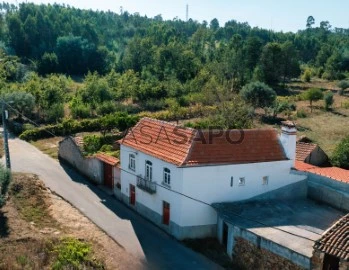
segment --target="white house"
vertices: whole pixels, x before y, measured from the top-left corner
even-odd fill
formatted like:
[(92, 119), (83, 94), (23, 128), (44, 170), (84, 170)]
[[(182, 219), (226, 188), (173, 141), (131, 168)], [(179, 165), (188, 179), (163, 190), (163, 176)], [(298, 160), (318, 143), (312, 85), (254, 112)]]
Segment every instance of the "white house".
[(143, 117), (138, 123), (120, 142), (121, 184), (121, 194), (122, 200), (144, 216), (160, 226), (178, 239), (216, 236), (217, 214), (210, 204), (221, 202), (230, 202), (248, 199), (277, 190), (304, 180), (306, 176), (291, 174), (291, 168), (294, 167), (296, 143), (296, 128), (292, 122), (284, 122), (281, 136), (273, 129), (230, 130), (224, 131), (215, 130), (209, 131), (203, 131), (179, 127), (170, 123)]

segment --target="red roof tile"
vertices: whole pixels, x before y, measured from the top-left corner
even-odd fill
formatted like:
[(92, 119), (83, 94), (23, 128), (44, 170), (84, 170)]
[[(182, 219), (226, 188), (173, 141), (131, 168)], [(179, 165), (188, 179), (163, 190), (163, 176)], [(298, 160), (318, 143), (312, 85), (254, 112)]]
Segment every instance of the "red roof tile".
[[(232, 164), (262, 162), (285, 160), (287, 159), (282, 146), (279, 141), (277, 131), (270, 129), (240, 130), (229, 130), (222, 133), (220, 137), (212, 137), (210, 143), (210, 132), (203, 132), (188, 128), (182, 128), (170, 123), (148, 118), (143, 118), (139, 122), (125, 137), (120, 143), (161, 159), (179, 166), (190, 166), (208, 164)], [(220, 131), (213, 131), (214, 134)]]
[(316, 144), (311, 143), (297, 142), (296, 147), (296, 160), (301, 161), (305, 161), (306, 158), (310, 155), (312, 151), (314, 151), (317, 146)]
[(112, 156), (107, 155), (102, 153), (98, 153), (94, 155), (94, 157), (100, 160), (105, 163), (109, 164), (113, 166), (115, 166), (120, 163), (120, 160), (119, 159)]
[(339, 181), (349, 183), (349, 170), (341, 169), (343, 168), (333, 167), (326, 167), (322, 168), (312, 165), (304, 163), (305, 162), (296, 161), (295, 164), (295, 169), (302, 171), (313, 173), (319, 175)]
[(323, 252), (337, 257), (344, 260), (349, 261), (349, 214), (348, 214), (342, 218), (338, 221), (329, 229), (322, 235), (321, 239), (315, 242), (314, 248)]

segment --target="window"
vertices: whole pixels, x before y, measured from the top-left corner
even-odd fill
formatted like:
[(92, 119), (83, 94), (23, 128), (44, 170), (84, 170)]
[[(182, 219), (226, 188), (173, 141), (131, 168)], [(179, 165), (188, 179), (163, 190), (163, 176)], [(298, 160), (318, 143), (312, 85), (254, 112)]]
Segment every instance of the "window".
[(149, 181), (152, 181), (152, 162), (148, 161), (146, 161), (145, 170), (145, 179)]
[(231, 177), (230, 185), (232, 188), (233, 184), (233, 177)]
[(164, 184), (166, 185), (170, 185), (171, 183), (171, 179), (170, 170), (168, 168), (164, 168), (163, 181)]
[(129, 157), (129, 169), (135, 171), (136, 167), (135, 169), (136, 166), (135, 165), (135, 156), (134, 154), (130, 154)]
[(240, 178), (239, 179), (239, 186), (241, 186), (245, 185), (245, 179), (246, 178), (242, 177)]
[(268, 185), (269, 177), (268, 176), (264, 176), (263, 179), (263, 185)]

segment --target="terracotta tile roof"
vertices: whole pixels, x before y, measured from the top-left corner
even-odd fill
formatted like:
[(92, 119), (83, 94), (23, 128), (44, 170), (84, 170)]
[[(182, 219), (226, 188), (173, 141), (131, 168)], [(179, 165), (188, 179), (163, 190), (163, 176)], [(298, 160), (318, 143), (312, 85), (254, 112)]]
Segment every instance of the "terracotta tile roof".
[(323, 168), (308, 164), (300, 161), (296, 161), (295, 164), (295, 169), (302, 171), (313, 173), (319, 175), (339, 181), (349, 183), (349, 170), (341, 169), (343, 168), (333, 167), (325, 167)]
[(329, 229), (322, 235), (321, 239), (315, 242), (314, 248), (323, 252), (337, 257), (344, 260), (349, 261), (349, 214), (348, 214), (342, 218), (338, 221)]
[(296, 145), (296, 160), (301, 161), (305, 161), (305, 160), (317, 146), (317, 145), (312, 143), (308, 143), (300, 142), (298, 141)]
[[(182, 128), (167, 122), (147, 118), (143, 118), (138, 123), (119, 143), (130, 147), (179, 166), (189, 166), (215, 164), (232, 164), (277, 161), (287, 159), (282, 146), (279, 141), (277, 131), (270, 129), (243, 130), (242, 133), (238, 130), (232, 130), (223, 132), (220, 137), (213, 137), (210, 144), (209, 132), (200, 131), (188, 128)], [(213, 131), (215, 134), (220, 131)]]
[(278, 135), (276, 131), (272, 129), (251, 129), (249, 130), (226, 130), (221, 137), (213, 138), (211, 144), (209, 143), (209, 132), (203, 132), (197, 136), (198, 139), (193, 141), (191, 150), (186, 160), (185, 165), (214, 164), (236, 164), (247, 163), (266, 162), (283, 160), (287, 160), (282, 145), (280, 144)]
[(94, 155), (94, 157), (102, 161), (103, 162), (111, 165), (114, 166), (118, 165), (120, 162), (120, 160), (119, 159), (112, 156), (107, 155), (102, 153), (98, 153)]
[(195, 135), (196, 131), (188, 128), (180, 128), (175, 125), (170, 123), (149, 118), (142, 118), (133, 129), (129, 131), (125, 138), (119, 141), (121, 145), (129, 146), (135, 149), (173, 164), (180, 165), (184, 162), (190, 149), (192, 140)]

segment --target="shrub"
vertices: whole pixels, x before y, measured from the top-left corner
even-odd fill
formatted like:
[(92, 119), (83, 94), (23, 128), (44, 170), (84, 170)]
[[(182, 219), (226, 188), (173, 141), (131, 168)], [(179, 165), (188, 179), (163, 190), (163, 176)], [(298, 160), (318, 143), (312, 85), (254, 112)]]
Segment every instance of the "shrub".
[(116, 107), (114, 102), (108, 101), (110, 102), (103, 102), (102, 104), (98, 105), (96, 110), (98, 115), (102, 116), (110, 114), (115, 112), (116, 111)]
[(308, 100), (310, 103), (311, 111), (312, 113), (313, 107), (313, 101), (317, 101), (323, 98), (323, 91), (322, 93), (321, 89), (315, 88), (310, 88), (302, 94), (302, 96), (304, 100)]
[(91, 109), (90, 105), (86, 104), (79, 103), (71, 106), (71, 113), (73, 118), (76, 119), (80, 119), (89, 118), (91, 115)]
[(307, 68), (308, 69), (305, 69), (301, 77), (301, 79), (305, 82), (310, 82), (311, 80), (312, 74), (311, 70)]
[(349, 169), (349, 136), (348, 136), (342, 140), (336, 147), (332, 156), (332, 161), (333, 165), (346, 169)]
[(54, 252), (57, 257), (53, 265), (52, 269), (56, 270), (61, 269), (86, 269), (86, 265), (87, 266), (92, 269), (104, 269), (103, 265), (97, 262), (91, 258), (92, 249), (90, 244), (81, 241), (73, 238), (65, 238), (54, 248)]
[(342, 95), (344, 94), (345, 89), (349, 88), (349, 81), (347, 80), (341, 80), (343, 81), (339, 81), (337, 85), (340, 89), (339, 94)]
[(1, 164), (0, 165), (0, 208), (5, 205), (6, 200), (6, 196), (11, 179), (11, 172), (7, 169)]
[(325, 93), (324, 97), (325, 109), (328, 110), (331, 108), (334, 102), (334, 97), (332, 92), (330, 91), (329, 91)]
[(46, 110), (46, 121), (50, 123), (54, 123), (60, 120), (64, 117), (64, 105), (59, 103), (55, 104), (53, 104), (50, 108)]
[(300, 118), (306, 118), (307, 116), (306, 110), (305, 112), (303, 109), (301, 109), (297, 111), (297, 117)]

